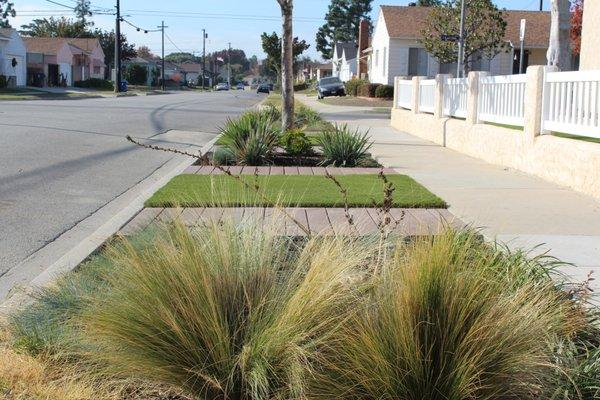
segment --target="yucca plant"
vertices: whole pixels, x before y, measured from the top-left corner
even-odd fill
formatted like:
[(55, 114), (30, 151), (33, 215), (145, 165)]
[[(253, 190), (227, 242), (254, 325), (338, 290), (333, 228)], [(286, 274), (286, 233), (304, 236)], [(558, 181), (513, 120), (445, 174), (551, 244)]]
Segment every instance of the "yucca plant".
[(502, 257), (478, 243), (474, 236), (449, 232), (438, 237), (417, 240), (410, 244), (399, 244), (395, 256), (377, 275), (373, 291), (364, 308), (338, 330), (324, 354), (324, 366), (315, 377), (312, 388), (312, 399), (402, 399), (455, 400), (470, 399), (493, 400), (542, 398), (547, 389), (555, 386), (553, 360), (548, 344), (557, 337), (568, 338), (577, 323), (576, 318), (571, 319), (569, 304), (548, 280), (547, 284), (524, 282), (510, 286), (507, 277), (502, 274)]
[(297, 127), (312, 127), (318, 124), (323, 121), (321, 115), (316, 111), (308, 107), (301, 104), (298, 104), (295, 109), (295, 123)]
[(279, 128), (275, 114), (268, 109), (264, 110), (247, 112), (237, 119), (229, 119), (221, 130), (222, 134), (221, 143), (227, 147), (233, 154), (238, 164), (243, 165), (258, 166), (266, 164), (272, 156), (273, 152), (279, 141)]
[(151, 249), (141, 252), (125, 245), (108, 253), (117, 267), (110, 279), (111, 295), (93, 304), (84, 315), (84, 326), (93, 358), (104, 360), (115, 372), (181, 388), (200, 399), (281, 399), (302, 398), (319, 349), (356, 303), (363, 272), (361, 268), (368, 253), (359, 245), (351, 246), (342, 239), (312, 240), (301, 251), (279, 235), (277, 230), (251, 223), (238, 225), (225, 221), (193, 232), (178, 225), (164, 232)]
[(335, 125), (332, 129), (326, 130), (320, 135), (318, 143), (322, 150), (324, 158), (324, 164), (340, 167), (354, 167), (362, 160), (367, 157), (369, 149), (371, 148), (373, 143), (370, 138), (368, 132), (360, 133), (359, 130), (351, 131), (347, 124), (343, 125)]

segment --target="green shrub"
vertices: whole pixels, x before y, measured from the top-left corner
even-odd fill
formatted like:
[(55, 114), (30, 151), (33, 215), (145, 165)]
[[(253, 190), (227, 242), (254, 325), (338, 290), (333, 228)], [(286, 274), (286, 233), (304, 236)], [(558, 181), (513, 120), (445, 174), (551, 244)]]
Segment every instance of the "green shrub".
[(125, 77), (129, 84), (134, 85), (147, 85), (147, 77), (148, 73), (147, 68), (141, 65), (137, 64), (133, 64), (128, 66), (125, 72)]
[(86, 88), (90, 88), (104, 90), (114, 90), (114, 86), (112, 82), (107, 80), (100, 79), (94, 78), (89, 79), (81, 81), (74, 82), (74, 87)]
[(241, 165), (256, 166), (263, 165), (269, 161), (273, 154), (274, 148), (279, 144), (279, 127), (277, 122), (274, 118), (276, 111), (273, 107), (265, 110), (248, 112), (236, 119), (229, 119), (221, 130), (222, 134), (220, 141), (223, 145), (227, 147), (235, 157), (236, 162)]
[(368, 81), (362, 79), (354, 78), (345, 83), (346, 90), (346, 94), (350, 96), (354, 96), (355, 97), (359, 95), (359, 89), (362, 85), (367, 84), (368, 84)]
[(362, 134), (357, 130), (353, 132), (345, 124), (340, 126), (336, 125), (332, 129), (324, 131), (319, 138), (318, 142), (322, 149), (325, 164), (341, 167), (353, 167), (366, 157), (368, 152), (372, 145), (368, 131)]
[(548, 346), (555, 337), (567, 338), (571, 329), (570, 306), (549, 280), (544, 283), (529, 280), (513, 287), (506, 271), (518, 267), (500, 254), (487, 250), (473, 234), (447, 233), (434, 238), (418, 239), (412, 243), (398, 246), (394, 257), (382, 267), (378, 283), (365, 305), (338, 330), (324, 356), (326, 366), (315, 379), (312, 399), (479, 399), (484, 400), (549, 398), (540, 395), (540, 390), (555, 388), (553, 355)]
[(8, 84), (8, 81), (6, 76), (4, 75), (0, 75), (0, 89), (2, 89), (7, 88)]
[(281, 146), (285, 149), (286, 153), (292, 156), (310, 155), (313, 151), (311, 141), (303, 131), (299, 129), (293, 129), (287, 131), (281, 138), (280, 142)]
[(381, 85), (376, 88), (375, 93), (375, 97), (380, 98), (384, 98), (389, 99), (394, 97), (394, 87), (390, 85)]
[(312, 372), (312, 362), (329, 335), (341, 321), (345, 310), (352, 309), (360, 286), (361, 268), (367, 256), (359, 244), (346, 250), (343, 258), (331, 257), (345, 248), (343, 240), (326, 240), (309, 243), (300, 253), (292, 251), (289, 243), (281, 239), (279, 230), (261, 227), (261, 222), (236, 225), (228, 220), (198, 229), (194, 233), (179, 225), (161, 234), (152, 248), (142, 253), (127, 247), (122, 251), (110, 251), (110, 257), (117, 267), (110, 278), (111, 297), (94, 303), (84, 315), (84, 324), (93, 357), (105, 362), (116, 372), (182, 388), (198, 399), (295, 399), (303, 397), (306, 379)]
[(235, 164), (236, 159), (232, 151), (228, 148), (222, 147), (218, 147), (213, 154), (213, 163), (216, 165), (224, 166), (228, 165)]
[(307, 83), (300, 83), (302, 84), (297, 84), (293, 86), (294, 91), (302, 91), (308, 89), (309, 87)]
[(366, 82), (360, 86), (359, 91), (359, 95), (363, 97), (371, 97), (371, 98), (376, 96), (376, 91), (379, 86), (381, 86), (380, 84), (376, 84)]
[(321, 115), (316, 111), (311, 108), (299, 103), (295, 107), (295, 122), (296, 126), (308, 128), (313, 127), (323, 121)]

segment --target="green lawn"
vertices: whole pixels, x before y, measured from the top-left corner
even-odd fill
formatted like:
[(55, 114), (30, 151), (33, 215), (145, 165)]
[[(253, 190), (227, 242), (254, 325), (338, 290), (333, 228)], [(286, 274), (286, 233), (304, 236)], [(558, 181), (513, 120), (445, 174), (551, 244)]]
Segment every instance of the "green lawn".
[[(221, 206), (227, 207), (240, 206), (268, 206), (269, 204), (263, 200), (253, 191), (245, 189), (243, 185), (232, 177), (221, 175), (212, 176), (202, 175), (181, 175), (174, 178), (146, 202), (146, 207), (171, 207), (175, 206), (188, 207)], [(343, 200), (339, 190), (333, 182), (323, 176), (293, 176), (273, 175), (271, 176), (258, 176), (257, 182), (261, 190), (269, 200), (285, 205), (307, 207), (343, 207)], [(446, 203), (408, 176), (391, 174), (387, 176), (396, 188), (393, 197), (393, 206), (411, 208), (447, 208)], [(336, 176), (342, 186), (348, 189), (348, 201), (350, 207), (371, 207), (373, 199), (380, 206), (383, 199), (383, 181), (375, 174), (369, 175), (350, 175)], [(251, 175), (242, 178), (254, 186), (255, 177)]]
[(570, 139), (584, 141), (594, 143), (600, 143), (600, 139), (591, 137), (575, 135), (565, 133), (557, 132), (552, 132), (552, 135), (555, 136)]

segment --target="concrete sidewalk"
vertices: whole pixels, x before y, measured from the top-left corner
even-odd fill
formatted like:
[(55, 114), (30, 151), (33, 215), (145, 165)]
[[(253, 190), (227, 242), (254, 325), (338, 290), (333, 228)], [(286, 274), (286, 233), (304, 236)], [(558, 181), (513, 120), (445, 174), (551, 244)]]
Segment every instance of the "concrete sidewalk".
[(314, 97), (298, 96), (299, 100), (318, 111), (327, 119), (341, 123), (348, 123), (351, 127), (369, 130), (375, 142), (371, 152), (384, 165), (411, 176), (450, 204), (450, 211), (460, 219), (477, 227), (481, 227), (488, 238), (504, 242), (511, 248), (535, 249), (536, 253), (544, 252), (575, 265), (562, 271), (576, 282), (582, 282), (590, 271), (595, 271), (594, 289), (600, 290), (600, 202), (571, 190), (523, 173), (475, 159), (424, 140), (398, 131), (391, 127), (389, 119), (368, 113), (369, 109), (360, 107), (339, 107), (321, 104)]

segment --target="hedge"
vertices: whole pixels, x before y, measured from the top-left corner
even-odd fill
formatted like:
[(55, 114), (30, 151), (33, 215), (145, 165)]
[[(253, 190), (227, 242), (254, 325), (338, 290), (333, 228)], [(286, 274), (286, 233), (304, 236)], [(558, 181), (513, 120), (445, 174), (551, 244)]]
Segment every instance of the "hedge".
[(346, 82), (345, 86), (347, 95), (354, 96), (358, 96), (359, 92), (359, 88), (363, 85), (368, 83), (366, 80), (355, 78), (352, 79)]
[(375, 97), (376, 95), (376, 91), (379, 86), (381, 86), (380, 84), (372, 83), (364, 83), (364, 84), (360, 86), (359, 93), (360, 96), (367, 97)]
[(380, 98), (393, 98), (394, 96), (394, 87), (390, 85), (381, 85), (376, 88), (375, 93), (375, 97)]
[(86, 88), (90, 88), (108, 90), (113, 90), (114, 88), (113, 84), (111, 81), (100, 79), (95, 78), (91, 78), (91, 79), (80, 81), (75, 82), (74, 85), (75, 87)]
[(8, 81), (5, 75), (0, 75), (0, 88), (7, 88), (8, 85)]
[(298, 84), (294, 85), (294, 91), (302, 91), (308, 89), (309, 87), (307, 83), (300, 83), (302, 84)]

